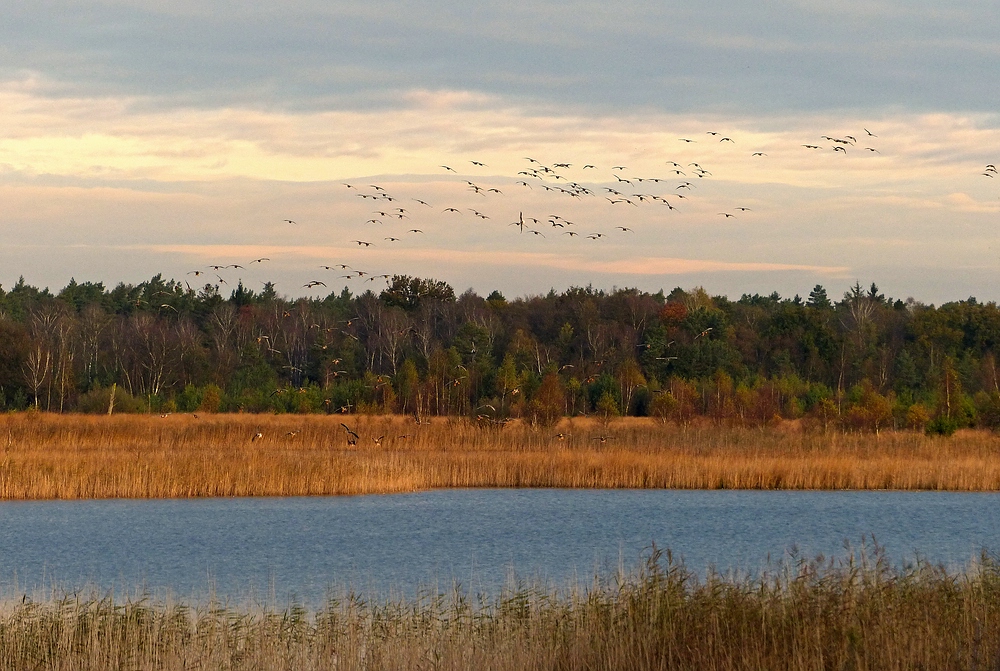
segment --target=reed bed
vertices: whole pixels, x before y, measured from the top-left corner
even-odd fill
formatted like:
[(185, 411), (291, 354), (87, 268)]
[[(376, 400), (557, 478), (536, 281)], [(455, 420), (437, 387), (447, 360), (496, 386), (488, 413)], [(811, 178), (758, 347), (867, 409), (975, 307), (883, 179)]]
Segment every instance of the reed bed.
[(703, 671), (842, 669), (986, 669), (1000, 665), (1000, 569), (987, 558), (964, 573), (952, 573), (926, 565), (892, 569), (882, 557), (841, 563), (805, 562), (753, 579), (712, 575), (702, 580), (654, 551), (643, 569), (629, 578), (598, 581), (590, 588), (557, 591), (525, 587), (509, 590), (490, 600), (474, 599), (458, 590), (448, 594), (431, 593), (409, 601), (372, 601), (353, 596), (331, 601), (315, 613), (293, 606), (283, 610), (210, 604), (203, 607), (73, 596), (39, 603), (17, 601), (0, 611), (0, 669), (102, 670), (107, 669), (163, 670), (216, 669), (260, 671), (350, 669), (604, 670), (689, 669)]
[[(19, 413), (0, 416), (0, 499), (150, 498), (372, 494), (406, 492), (438, 488), (493, 487), (762, 489), (866, 489), (1000, 491), (1000, 438), (989, 432), (963, 431), (948, 439), (909, 432), (884, 432), (880, 435), (806, 432), (791, 424), (760, 430), (709, 426), (679, 427), (643, 418), (620, 419), (607, 427), (590, 418), (564, 420), (555, 427), (539, 428), (515, 421), (501, 428), (462, 419), (438, 418), (418, 426), (411, 418), (394, 416), (239, 415), (101, 416)], [(347, 445), (345, 422), (359, 435), (356, 446)]]

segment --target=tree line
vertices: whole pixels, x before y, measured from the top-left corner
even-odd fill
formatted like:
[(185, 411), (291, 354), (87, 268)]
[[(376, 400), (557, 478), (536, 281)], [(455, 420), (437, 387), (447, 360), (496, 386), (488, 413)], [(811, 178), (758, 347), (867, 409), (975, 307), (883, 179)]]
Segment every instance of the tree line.
[(469, 416), (497, 425), (517, 416), (542, 424), (573, 415), (646, 415), (680, 423), (707, 421), (759, 427), (782, 420), (868, 431), (903, 427), (947, 434), (966, 426), (1000, 427), (1000, 395), (995, 354), (1000, 343), (1000, 311), (995, 304), (969, 299), (936, 306), (886, 298), (873, 283), (867, 290), (857, 283), (836, 301), (818, 284), (806, 298), (753, 294), (734, 300), (696, 289), (649, 293), (634, 289), (596, 290), (588, 286), (509, 300), (496, 290), (484, 298), (471, 291), (458, 295), (443, 281), (396, 275), (380, 293), (339, 291), (320, 299), (281, 297), (270, 283), (257, 293), (241, 284), (226, 297), (211, 283), (199, 289), (158, 275), (138, 285), (71, 282), (56, 294), (19, 282), (8, 291), (0, 287), (0, 408), (69, 412), (237, 412), (396, 413)]

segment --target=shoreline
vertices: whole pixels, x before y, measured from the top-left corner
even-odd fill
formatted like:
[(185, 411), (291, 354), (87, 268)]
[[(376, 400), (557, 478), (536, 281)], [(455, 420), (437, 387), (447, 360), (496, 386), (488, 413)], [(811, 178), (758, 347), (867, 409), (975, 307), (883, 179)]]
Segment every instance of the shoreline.
[[(594, 418), (565, 419), (551, 427), (534, 427), (515, 420), (501, 428), (481, 426), (467, 419), (436, 417), (417, 425), (411, 417), (340, 415), (64, 415), (41, 413), (19, 413), (0, 416), (0, 500), (318, 496), (403, 493), (442, 489), (477, 488), (833, 490), (1000, 492), (1000, 438), (991, 432), (965, 430), (948, 439), (906, 431), (866, 434), (808, 431), (791, 421), (761, 430), (704, 425), (681, 427), (644, 418), (621, 418), (605, 426)], [(343, 422), (357, 435), (351, 446)]]

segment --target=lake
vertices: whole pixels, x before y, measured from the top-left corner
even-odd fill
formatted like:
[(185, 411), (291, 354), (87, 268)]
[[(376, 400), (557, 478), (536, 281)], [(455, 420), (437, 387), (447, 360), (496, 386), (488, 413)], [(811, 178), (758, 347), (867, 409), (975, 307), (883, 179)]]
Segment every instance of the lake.
[(624, 567), (632, 570), (652, 544), (669, 549), (701, 574), (708, 568), (754, 572), (790, 555), (846, 557), (845, 542), (857, 547), (873, 535), (896, 563), (922, 558), (960, 570), (983, 550), (1000, 547), (1000, 495), (928, 492), (851, 492), (481, 489), (364, 497), (0, 502), (0, 591), (9, 597), (55, 585), (60, 592), (88, 586), (120, 593), (145, 589), (154, 595), (203, 600), (210, 592), (227, 599), (321, 604), (328, 594), (350, 587), (371, 595), (412, 594), (420, 587), (461, 585), (468, 591), (494, 594), (514, 577), (561, 586)]

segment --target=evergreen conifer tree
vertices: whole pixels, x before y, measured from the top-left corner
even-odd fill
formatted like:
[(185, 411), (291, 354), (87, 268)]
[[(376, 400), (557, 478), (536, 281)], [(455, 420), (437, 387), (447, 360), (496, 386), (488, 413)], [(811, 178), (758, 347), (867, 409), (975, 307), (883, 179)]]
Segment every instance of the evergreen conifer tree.
[(828, 297), (826, 290), (822, 285), (817, 284), (809, 295), (808, 306), (818, 309), (828, 309), (832, 307), (832, 304)]

